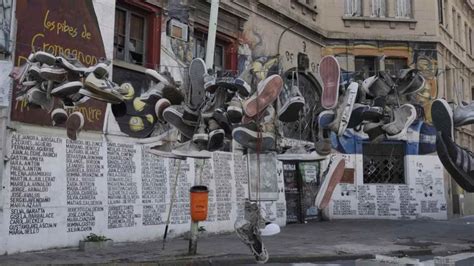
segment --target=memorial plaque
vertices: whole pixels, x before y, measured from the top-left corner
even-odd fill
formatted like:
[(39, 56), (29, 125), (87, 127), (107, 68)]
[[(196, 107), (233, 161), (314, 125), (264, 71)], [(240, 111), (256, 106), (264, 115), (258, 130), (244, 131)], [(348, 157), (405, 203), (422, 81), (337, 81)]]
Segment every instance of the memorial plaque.
[(105, 183), (105, 171), (104, 144), (101, 142), (79, 140), (75, 141), (66, 139), (66, 169), (67, 191), (67, 202), (68, 210), (67, 219), (67, 232), (71, 232), (92, 231), (96, 223), (96, 218), (94, 213), (98, 211), (104, 211), (103, 202), (98, 194), (98, 187), (97, 182)]
[(55, 219), (56, 213), (47, 207), (52, 207), (54, 201), (59, 199), (51, 199), (56, 194), (51, 190), (60, 177), (52, 173), (50, 166), (58, 162), (58, 148), (64, 141), (59, 138), (43, 136), (33, 136), (13, 134), (11, 140), (10, 175), (10, 205), (9, 230), (9, 235), (16, 235), (37, 234), (48, 228), (55, 228), (59, 225)]
[(178, 160), (170, 159), (168, 167), (169, 167), (169, 180), (173, 180), (176, 176), (178, 168), (178, 164), (180, 164), (180, 170), (178, 176), (178, 184), (176, 190), (176, 200), (171, 213), (171, 224), (185, 224), (189, 223), (191, 219), (190, 214), (190, 206), (189, 189), (193, 184), (189, 181), (188, 176), (190, 169), (190, 163), (195, 163), (192, 159), (184, 161), (185, 160)]
[(231, 153), (219, 152), (215, 152), (212, 157), (214, 174), (215, 179), (216, 199), (217, 221), (230, 221), (233, 208), (233, 187), (233, 180), (232, 169), (233, 157)]
[[(165, 159), (151, 154), (142, 148), (141, 174), (142, 188), (143, 219), (142, 220), (143, 225), (154, 225), (165, 224), (166, 220), (166, 201), (171, 197), (171, 193), (168, 193), (168, 178), (165, 163)], [(173, 179), (170, 185), (171, 191), (174, 184), (174, 180)]]

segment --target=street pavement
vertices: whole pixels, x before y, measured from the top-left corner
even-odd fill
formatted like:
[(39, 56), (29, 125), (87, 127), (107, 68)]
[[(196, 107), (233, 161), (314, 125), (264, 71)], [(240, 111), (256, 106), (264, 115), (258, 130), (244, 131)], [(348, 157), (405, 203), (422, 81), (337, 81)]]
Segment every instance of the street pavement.
[[(316, 221), (305, 224), (291, 224), (283, 227), (281, 233), (275, 236), (264, 237), (264, 243), (270, 255), (270, 263), (316, 262), (350, 260), (361, 258), (370, 258), (377, 254), (381, 254), (397, 256), (418, 256), (437, 255), (444, 256), (474, 250), (474, 215), (447, 221), (419, 220), (415, 221), (405, 220), (340, 220), (320, 222)], [(116, 243), (111, 247), (90, 251), (79, 251), (77, 247), (6, 255), (0, 256), (0, 264), (4, 265), (33, 264), (65, 264), (120, 263), (178, 265), (219, 265), (252, 264), (254, 261), (249, 248), (241, 242), (233, 232), (223, 234), (202, 236), (198, 242), (198, 254), (194, 256), (187, 256), (188, 241), (183, 238), (168, 239), (166, 245), (166, 249), (162, 250), (163, 241)]]

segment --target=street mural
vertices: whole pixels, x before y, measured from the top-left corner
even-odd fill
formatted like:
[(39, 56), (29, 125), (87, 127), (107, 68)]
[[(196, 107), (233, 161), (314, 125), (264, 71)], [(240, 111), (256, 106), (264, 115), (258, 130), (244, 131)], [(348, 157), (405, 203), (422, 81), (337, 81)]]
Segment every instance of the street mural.
[[(17, 1), (16, 8), (17, 27), (15, 58), (14, 65), (19, 66), (24, 65), (31, 52), (42, 51), (58, 56), (63, 55), (71, 55), (75, 57), (86, 66), (92, 66), (97, 64), (101, 58), (105, 58), (104, 46), (92, 0), (77, 1), (69, 0), (65, 1), (59, 0), (41, 0), (37, 1)], [(46, 110), (33, 108), (24, 100), (16, 100), (18, 93), (18, 88), (13, 89), (11, 120), (39, 125), (53, 125), (50, 115)], [(102, 130), (105, 115), (106, 103), (90, 99), (83, 103), (67, 110), (69, 114), (76, 111), (82, 112), (85, 120), (84, 128), (92, 130)], [(55, 106), (60, 106), (59, 101), (55, 101)], [(3, 0), (4, 4), (9, 2)]]

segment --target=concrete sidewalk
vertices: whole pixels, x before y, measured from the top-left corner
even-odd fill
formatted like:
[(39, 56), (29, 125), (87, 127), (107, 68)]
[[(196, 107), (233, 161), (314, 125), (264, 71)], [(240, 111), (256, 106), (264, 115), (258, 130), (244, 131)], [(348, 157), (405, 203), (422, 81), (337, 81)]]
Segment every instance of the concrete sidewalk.
[[(474, 249), (474, 216), (446, 221), (430, 221), (350, 220), (343, 220), (289, 225), (283, 228), (281, 233), (275, 236), (264, 238), (264, 243), (270, 254), (270, 262), (300, 262), (323, 261), (362, 258), (369, 258), (375, 254), (405, 255), (416, 256), (432, 254), (439, 255), (447, 255)], [(66, 263), (70, 264), (109, 263), (138, 263), (157, 262), (161, 264), (187, 264), (191, 262), (204, 265), (213, 264), (223, 264), (254, 263), (253, 258), (248, 247), (238, 240), (236, 235), (232, 233), (205, 237), (198, 240), (198, 256), (187, 256), (188, 241), (181, 238), (168, 240), (165, 251), (162, 250), (162, 241), (123, 243), (117, 243), (112, 247), (94, 251), (82, 252), (75, 248), (16, 254), (0, 256), (0, 264), (57, 264)]]

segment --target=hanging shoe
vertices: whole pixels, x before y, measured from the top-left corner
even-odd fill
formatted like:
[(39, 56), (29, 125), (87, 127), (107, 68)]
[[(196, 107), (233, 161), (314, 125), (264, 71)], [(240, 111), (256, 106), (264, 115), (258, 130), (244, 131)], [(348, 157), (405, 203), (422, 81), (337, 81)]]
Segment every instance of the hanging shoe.
[[(106, 78), (104, 79), (97, 78), (94, 73), (90, 73), (85, 80), (84, 84), (86, 89), (90, 92), (87, 96), (110, 103), (121, 103), (124, 99), (123, 95), (117, 91), (120, 87)], [(85, 90), (80, 90), (83, 91)]]
[(337, 60), (334, 56), (324, 56), (321, 60), (319, 64), (318, 71), (322, 80), (323, 88), (321, 99), (321, 103), (323, 108), (328, 109), (332, 109), (336, 107), (338, 102), (339, 89), (340, 77), (340, 68), (339, 64)]
[(410, 94), (418, 92), (423, 89), (425, 84), (425, 80), (419, 71), (415, 69), (403, 69), (405, 70), (401, 70), (401, 72), (397, 88), (398, 92), (400, 95), (405, 94)]
[(318, 154), (314, 148), (315, 147), (309, 147), (301, 145), (296, 145), (287, 150), (283, 153), (276, 156), (277, 159), (281, 161), (317, 161), (325, 159), (328, 155), (322, 155)]
[(447, 101), (443, 99), (437, 99), (433, 101), (431, 108), (431, 113), (432, 121), (437, 130), (442, 132), (444, 136), (454, 140), (454, 132), (453, 113), (451, 108)]
[(382, 121), (378, 121), (380, 122), (372, 122), (364, 124), (363, 128), (363, 132), (367, 134), (369, 136), (369, 140), (373, 142), (378, 142), (382, 141), (385, 137), (385, 132), (382, 128), (383, 125), (384, 127), (384, 122)]
[(328, 127), (339, 136), (343, 134), (346, 129), (350, 119), (352, 112), (354, 103), (357, 95), (358, 87), (358, 83), (352, 81), (351, 83), (344, 93), (343, 97), (339, 99), (340, 103), (335, 112), (336, 116), (333, 122)]
[(83, 87), (83, 83), (79, 81), (67, 81), (63, 83), (52, 89), (51, 94), (52, 95), (61, 98), (67, 97), (67, 96), (78, 93), (81, 88)]
[(76, 140), (78, 136), (79, 132), (80, 132), (84, 125), (84, 118), (81, 112), (73, 112), (68, 118), (66, 122), (66, 126), (67, 136), (72, 140)]
[(454, 126), (457, 127), (474, 124), (474, 101), (468, 104), (462, 102), (454, 109), (453, 114), (453, 118)]
[(415, 121), (416, 117), (416, 110), (414, 106), (410, 104), (405, 104), (394, 110), (394, 120), (391, 122), (381, 127), (387, 133), (387, 139), (394, 140), (406, 140), (407, 136), (407, 131), (410, 125)]
[(377, 78), (377, 76), (375, 75), (370, 77), (369, 77), (364, 80), (361, 87), (363, 92), (365, 92), (366, 95), (371, 95), (370, 88), (373, 84)]
[(92, 71), (92, 68), (87, 67), (82, 64), (78, 59), (71, 54), (67, 55), (63, 55), (56, 57), (56, 62), (54, 63), (68, 71), (75, 73), (82, 76), (84, 74)]
[(155, 113), (159, 121), (164, 122), (165, 122), (164, 117), (163, 119), (163, 114), (164, 110), (170, 106), (171, 106), (171, 104), (168, 99), (163, 98), (159, 100), (158, 100), (156, 104), (155, 105)]
[(242, 102), (238, 94), (235, 94), (231, 100), (228, 104), (227, 111), (228, 116), (231, 123), (239, 123), (242, 121), (243, 111), (242, 106)]
[(362, 114), (369, 109), (369, 106), (357, 103), (355, 103), (353, 107), (353, 109), (349, 122), (347, 126), (348, 129), (355, 128), (360, 125), (363, 121), (364, 120)]
[(392, 89), (393, 88), (389, 85), (393, 83), (393, 82), (385, 73), (385, 72), (380, 71), (377, 75), (368, 89), (368, 94), (375, 98), (378, 97), (384, 97), (388, 95)]
[(48, 66), (44, 66), (44, 65), (40, 67), (39, 72), (40, 77), (46, 80), (53, 81), (61, 83), (67, 79), (67, 72), (65, 69), (58, 67)]
[(318, 120), (318, 126), (325, 129), (328, 129), (333, 122), (336, 116), (334, 111), (332, 110), (324, 110), (319, 114), (317, 118)]
[(303, 109), (305, 102), (304, 98), (301, 95), (297, 86), (291, 86), (291, 88), (284, 85), (283, 89), (278, 98), (278, 119), (283, 122), (293, 122), (299, 120), (299, 112)]
[(200, 58), (196, 58), (191, 61), (189, 68), (189, 74), (191, 89), (189, 96), (190, 100), (189, 101), (190, 105), (194, 108), (196, 108), (200, 106), (204, 99), (205, 93), (204, 81), (204, 77), (207, 73), (207, 68), (205, 62)]
[(323, 174), (323, 180), (320, 188), (317, 194), (315, 201), (315, 205), (318, 209), (322, 210), (326, 208), (329, 204), (331, 200), (334, 191), (336, 187), (341, 181), (344, 174), (345, 166), (345, 161), (342, 157), (338, 156), (331, 159), (329, 162), (327, 170)]
[(246, 115), (250, 117), (254, 117), (255, 116), (276, 100), (281, 91), (283, 86), (283, 82), (282, 78), (278, 75), (272, 75), (259, 83), (257, 92), (256, 92), (248, 99), (243, 103), (243, 108)]
[(193, 110), (189, 105), (184, 105), (183, 116), (183, 122), (191, 126), (197, 126), (199, 121), (199, 113), (197, 110)]
[(208, 144), (207, 149), (212, 152), (220, 149), (223, 147), (224, 143), (225, 132), (214, 119), (210, 119), (208, 123), (209, 125), (209, 140)]
[(38, 62), (42, 64), (47, 64), (45, 65), (53, 66), (56, 62), (57, 57), (49, 53), (41, 51), (37, 51), (29, 57), (30, 61), (33, 62)]
[(58, 126), (63, 125), (65, 124), (68, 118), (68, 115), (66, 111), (65, 110), (61, 108), (57, 108), (51, 112), (52, 125), (54, 126)]
[(204, 149), (208, 147), (200, 147), (195, 144), (191, 141), (186, 142), (176, 146), (176, 148), (172, 150), (172, 153), (179, 156), (199, 159), (207, 159), (212, 157), (212, 153)]
[(373, 122), (377, 122), (384, 118), (384, 108), (382, 107), (374, 106), (370, 106), (362, 111), (362, 117), (363, 121)]
[(176, 146), (177, 142), (161, 141), (152, 146), (145, 150), (149, 153), (158, 156), (168, 158), (185, 160), (186, 158), (172, 153), (172, 150), (176, 148)]
[(170, 106), (163, 111), (163, 119), (170, 124), (176, 128), (186, 137), (190, 139), (192, 139), (195, 130), (195, 126), (191, 126), (184, 122), (183, 119), (183, 115), (182, 110), (185, 109), (181, 106)]
[(220, 107), (222, 108), (217, 108), (214, 112), (212, 117), (224, 131), (227, 137), (231, 138), (233, 128), (231, 123), (229, 120), (227, 113), (224, 108), (225, 107)]
[(266, 130), (260, 131), (258, 126), (254, 123), (248, 123), (235, 128), (232, 133), (233, 140), (237, 141), (241, 145), (245, 147), (250, 149), (255, 150), (265, 151), (273, 149), (275, 145), (275, 137), (274, 130), (270, 124), (265, 127)]
[(466, 149), (461, 147), (453, 142), (452, 138), (445, 136), (441, 130), (437, 134), (436, 144), (438, 156), (444, 167), (453, 178), (462, 188), (468, 192), (474, 192), (474, 154), (470, 151)]
[(54, 108), (54, 99), (50, 97), (48, 98), (47, 94), (36, 87), (34, 87), (28, 91), (26, 95), (27, 102), (30, 104), (41, 106), (41, 108), (49, 112)]
[(205, 121), (201, 121), (201, 123), (200, 123), (196, 133), (194, 135), (193, 133), (192, 140), (193, 142), (200, 147), (203, 147), (208, 145), (209, 139), (209, 135), (207, 132), (207, 128), (205, 123), (203, 122)]

